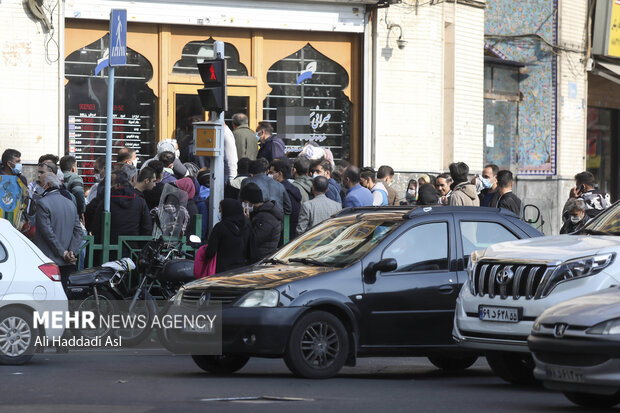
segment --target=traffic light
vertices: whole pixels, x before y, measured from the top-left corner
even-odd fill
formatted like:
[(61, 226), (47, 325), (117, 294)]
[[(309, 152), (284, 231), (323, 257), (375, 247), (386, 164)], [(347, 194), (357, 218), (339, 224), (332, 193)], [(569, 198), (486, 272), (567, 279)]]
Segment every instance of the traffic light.
[(219, 113), (227, 110), (226, 70), (226, 61), (223, 59), (217, 59), (213, 60), (208, 60), (198, 64), (198, 69), (204, 84), (204, 88), (197, 90), (203, 107), (207, 111), (214, 111)]

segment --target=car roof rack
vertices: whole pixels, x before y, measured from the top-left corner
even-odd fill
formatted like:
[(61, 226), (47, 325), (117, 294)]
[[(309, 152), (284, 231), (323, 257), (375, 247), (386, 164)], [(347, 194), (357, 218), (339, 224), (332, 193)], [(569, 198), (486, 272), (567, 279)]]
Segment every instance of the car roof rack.
[(432, 205), (419, 206), (415, 205), (408, 205), (404, 206), (379, 206), (357, 207), (351, 207), (343, 209), (331, 217), (339, 217), (356, 213), (360, 214), (367, 213), (394, 212), (403, 212), (402, 219), (408, 219), (428, 213), (436, 213), (471, 212), (489, 214), (499, 214), (511, 216), (517, 216), (512, 212), (502, 208), (497, 208), (474, 206), (454, 206)]
[(331, 217), (338, 217), (346, 215), (350, 215), (356, 213), (366, 213), (389, 212), (401, 212), (401, 211), (405, 213), (410, 212), (414, 209), (419, 208), (418, 206), (404, 205), (406, 206), (377, 206), (355, 207), (351, 207), (345, 208), (336, 213)]

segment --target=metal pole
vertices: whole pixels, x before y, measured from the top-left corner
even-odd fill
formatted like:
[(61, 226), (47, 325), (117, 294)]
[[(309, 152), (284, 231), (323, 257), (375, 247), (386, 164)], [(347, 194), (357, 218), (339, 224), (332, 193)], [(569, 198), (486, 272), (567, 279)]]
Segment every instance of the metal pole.
[(110, 235), (110, 207), (111, 185), (112, 155), (113, 121), (114, 95), (114, 80), (115, 68), (112, 66), (108, 66), (108, 88), (107, 109), (106, 150), (105, 179), (104, 210), (103, 229), (102, 227), (103, 238), (102, 242), (103, 246), (103, 262), (107, 262), (109, 257)]
[[(223, 198), (225, 181), (225, 167), (224, 165), (225, 151), (224, 110), (218, 116), (217, 112), (210, 112), (209, 117), (209, 121), (220, 123), (220, 153), (216, 156), (212, 157), (210, 166), (211, 170), (210, 201), (209, 205), (210, 209), (209, 232), (215, 225), (219, 221), (218, 217), (219, 213), (219, 206), (220, 202)], [(220, 41), (215, 41), (214, 48), (216, 58), (225, 59), (224, 46), (224, 42)]]

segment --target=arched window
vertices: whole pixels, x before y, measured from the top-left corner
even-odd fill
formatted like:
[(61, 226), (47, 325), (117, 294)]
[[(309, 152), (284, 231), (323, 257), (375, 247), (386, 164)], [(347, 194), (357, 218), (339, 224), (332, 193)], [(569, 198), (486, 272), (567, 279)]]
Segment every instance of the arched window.
[[(65, 76), (69, 82), (65, 85), (66, 145), (69, 152), (76, 156), (78, 173), (82, 175), (86, 184), (94, 183), (93, 171), (94, 161), (98, 156), (105, 156), (106, 132), (108, 68), (104, 68), (99, 74), (94, 75), (99, 61), (107, 54), (108, 34), (96, 41), (70, 54), (65, 61)], [(155, 130), (156, 96), (146, 83), (153, 77), (153, 68), (146, 58), (132, 49), (127, 48), (127, 65), (115, 68), (114, 124), (113, 131), (113, 153), (124, 147), (136, 148), (140, 162), (155, 154)]]
[(288, 152), (298, 152), (309, 141), (315, 141), (323, 147), (331, 148), (335, 159), (350, 159), (350, 116), (351, 102), (343, 92), (349, 82), (349, 75), (343, 67), (307, 44), (298, 51), (272, 65), (267, 74), (267, 81), (272, 90), (263, 102), (264, 120), (271, 122), (279, 136), (284, 139)]
[[(175, 62), (172, 72), (178, 74), (192, 74), (199, 75), (197, 64), (202, 62), (207, 59), (213, 59), (215, 55), (214, 46), (215, 40), (212, 38), (202, 41), (193, 41), (186, 44), (183, 49), (181, 59)], [(229, 43), (224, 43), (224, 53), (227, 60), (227, 74), (230, 76), (248, 76), (248, 72), (246, 66), (240, 63), (239, 53), (235, 47)]]

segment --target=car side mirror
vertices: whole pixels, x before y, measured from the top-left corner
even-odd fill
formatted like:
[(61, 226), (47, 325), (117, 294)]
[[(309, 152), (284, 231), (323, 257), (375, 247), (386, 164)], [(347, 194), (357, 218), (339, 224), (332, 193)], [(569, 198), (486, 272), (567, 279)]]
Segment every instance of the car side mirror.
[(195, 235), (190, 235), (188, 240), (187, 244), (193, 248), (199, 248), (201, 245), (201, 239), (199, 236)]
[(396, 259), (392, 258), (388, 258), (380, 261), (376, 263), (372, 262), (368, 265), (364, 271), (364, 281), (369, 284), (372, 284), (376, 282), (376, 275), (378, 271), (385, 272), (390, 272), (396, 270), (398, 266)]

